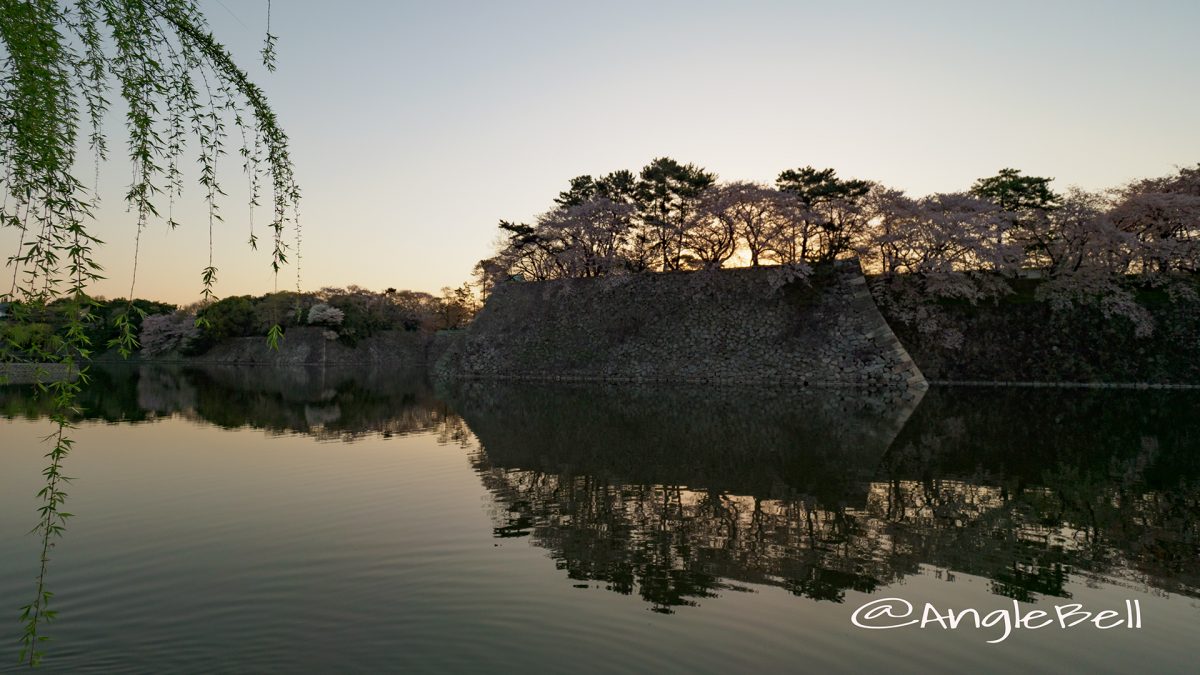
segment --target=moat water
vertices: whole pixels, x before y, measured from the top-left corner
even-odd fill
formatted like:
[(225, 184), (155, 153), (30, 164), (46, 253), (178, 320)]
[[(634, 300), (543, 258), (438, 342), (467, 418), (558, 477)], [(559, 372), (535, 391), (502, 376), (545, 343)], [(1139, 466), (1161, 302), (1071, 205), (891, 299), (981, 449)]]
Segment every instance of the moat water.
[[(1200, 392), (959, 388), (934, 387), (918, 401), (897, 401), (852, 391), (477, 383), (432, 387), (422, 376), (335, 369), (269, 370), (161, 367), (96, 370), (66, 463), (68, 524), (52, 548), (44, 579), (57, 619), (39, 627), (47, 672), (916, 672), (1194, 672), (1200, 629)], [(34, 600), (43, 541), (36, 532), (50, 406), (29, 387), (0, 387), (0, 671), (20, 670), (21, 606)]]

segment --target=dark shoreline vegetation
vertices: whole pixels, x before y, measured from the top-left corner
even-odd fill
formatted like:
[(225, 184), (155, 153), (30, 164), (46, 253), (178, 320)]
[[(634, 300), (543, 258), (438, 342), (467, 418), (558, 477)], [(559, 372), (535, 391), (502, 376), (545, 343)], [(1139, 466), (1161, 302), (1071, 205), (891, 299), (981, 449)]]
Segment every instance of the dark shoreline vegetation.
[[(145, 357), (194, 357), (204, 355), (216, 345), (240, 337), (266, 337), (274, 325), (286, 330), (308, 326), (325, 330), (328, 338), (350, 348), (384, 331), (431, 332), (463, 328), (479, 306), (467, 288), (445, 289), (440, 297), (422, 292), (390, 289), (377, 293), (353, 285), (347, 288), (324, 288), (314, 293), (277, 292), (258, 296), (234, 296), (184, 307), (141, 299), (95, 300), (85, 310), (84, 333), (91, 344), (116, 354), (121, 323), (128, 322), (139, 337), (134, 352)], [(19, 360), (24, 356), (38, 353), (37, 347), (56, 344), (69, 323), (70, 314), (80, 311), (77, 303), (59, 299), (20, 321), (0, 321), (0, 337), (4, 339), (6, 360)], [(21, 313), (21, 303), (11, 303), (9, 312)]]

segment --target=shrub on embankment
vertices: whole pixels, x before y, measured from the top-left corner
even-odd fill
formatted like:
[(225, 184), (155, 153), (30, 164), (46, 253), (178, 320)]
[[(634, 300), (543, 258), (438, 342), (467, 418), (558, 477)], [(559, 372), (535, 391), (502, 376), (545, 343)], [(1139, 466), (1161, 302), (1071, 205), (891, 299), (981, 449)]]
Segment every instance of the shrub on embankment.
[(86, 299), (79, 301), (62, 298), (41, 306), (22, 303), (2, 303), (4, 311), (0, 316), (0, 362), (38, 360), (38, 354), (52, 353), (61, 348), (73, 316), (82, 318), (83, 339), (93, 352), (103, 351), (121, 335), (120, 323), (127, 323), (135, 335), (139, 333), (145, 319), (172, 313), (178, 309), (175, 305), (137, 298), (132, 301), (122, 298), (110, 300), (98, 299)]

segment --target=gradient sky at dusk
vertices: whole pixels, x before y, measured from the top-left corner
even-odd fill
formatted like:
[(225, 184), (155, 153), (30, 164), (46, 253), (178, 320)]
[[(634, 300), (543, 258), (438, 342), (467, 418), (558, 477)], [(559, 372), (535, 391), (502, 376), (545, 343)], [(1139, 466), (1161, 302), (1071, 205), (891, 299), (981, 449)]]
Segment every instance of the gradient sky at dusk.
[[(213, 29), (264, 87), (289, 135), (303, 192), (303, 288), (350, 284), (434, 291), (467, 280), (475, 261), (491, 253), (497, 219), (530, 220), (577, 174), (639, 168), (658, 155), (697, 163), (725, 178), (771, 181), (780, 170), (809, 164), (834, 167), (844, 176), (877, 180), (916, 194), (967, 189), (973, 180), (1007, 166), (1057, 178), (1054, 187), (1104, 188), (1200, 162), (1200, 39), (1200, 2), (669, 2), (381, 2), (273, 1), (272, 32), (278, 34), (278, 72), (269, 75), (256, 63), (265, 27), (266, 3), (246, 0), (203, 1)], [(207, 227), (198, 187), (175, 209), (186, 228), (172, 232), (156, 223), (143, 235), (136, 295), (183, 303), (198, 299), (201, 269), (207, 261)], [(216, 227), (215, 263), (219, 268), (219, 296), (271, 290), (269, 246), (253, 254), (246, 245), (245, 181), (232, 161), (226, 172), (225, 222)], [(112, 118), (114, 157), (100, 170), (103, 207), (95, 230), (106, 243), (99, 256), (110, 278), (96, 289), (110, 298), (128, 293), (135, 222), (120, 202), (129, 178), (119, 117)], [(7, 232), (0, 239), (8, 256), (16, 240)], [(295, 287), (293, 269), (278, 284)]]

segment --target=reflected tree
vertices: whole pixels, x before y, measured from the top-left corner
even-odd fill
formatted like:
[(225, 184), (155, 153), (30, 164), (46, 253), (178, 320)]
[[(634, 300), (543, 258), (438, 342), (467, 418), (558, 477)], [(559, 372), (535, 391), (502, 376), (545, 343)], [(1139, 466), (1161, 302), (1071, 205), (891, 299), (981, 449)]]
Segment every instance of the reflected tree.
[[(930, 568), (986, 578), (992, 593), (1032, 604), (1045, 597), (1071, 598), (1070, 584), (1095, 576), (1200, 598), (1200, 536), (1193, 513), (1200, 503), (1200, 465), (1192, 451), (1200, 437), (1195, 394), (1095, 391), (1056, 393), (1053, 402), (1016, 390), (932, 390), (899, 429), (886, 412), (861, 401), (815, 401), (796, 396), (707, 391), (708, 404), (683, 389), (657, 388), (650, 392), (548, 385), (519, 387), (487, 384), (464, 388), (452, 400), (480, 441), (471, 461), (494, 499), (495, 537), (520, 537), (548, 550), (568, 579), (600, 583), (610, 591), (640, 597), (655, 611), (673, 611), (752, 584), (773, 585), (814, 601), (843, 602), (849, 592), (871, 593)], [(861, 452), (866, 442), (876, 443), (877, 452)]]

